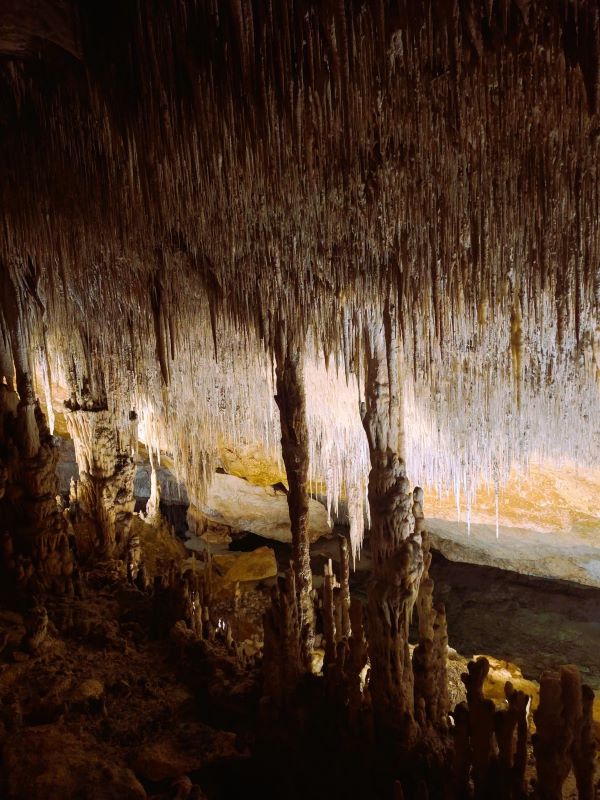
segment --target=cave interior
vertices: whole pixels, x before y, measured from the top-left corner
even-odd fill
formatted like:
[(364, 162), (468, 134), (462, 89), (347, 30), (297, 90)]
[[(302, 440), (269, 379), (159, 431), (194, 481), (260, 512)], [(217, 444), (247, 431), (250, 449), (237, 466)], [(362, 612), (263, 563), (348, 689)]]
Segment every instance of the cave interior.
[(0, 797), (10, 800), (224, 800), (243, 797), (399, 800), (595, 800), (600, 797), (600, 231), (600, 5), (589, 0), (0, 0)]

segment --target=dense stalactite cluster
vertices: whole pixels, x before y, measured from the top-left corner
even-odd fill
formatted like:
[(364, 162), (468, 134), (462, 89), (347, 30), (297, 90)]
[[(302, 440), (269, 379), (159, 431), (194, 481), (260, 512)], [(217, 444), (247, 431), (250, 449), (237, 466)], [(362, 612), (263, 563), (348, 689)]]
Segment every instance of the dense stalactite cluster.
[[(17, 23), (12, 3), (3, 12), (1, 153), (5, 171), (1, 201), (4, 218), (0, 248), (3, 261), (45, 321), (32, 345), (67, 364), (91, 358), (70, 341), (74, 331), (83, 331), (123, 395), (121, 409), (145, 406), (162, 422), (163, 436), (199, 495), (210, 471), (211, 443), (198, 441), (190, 458), (191, 420), (207, 399), (197, 395), (197, 359), (216, 353), (235, 330), (240, 349), (253, 349), (255, 336), (271, 349), (280, 318), (300, 333), (312, 328), (317, 349), (349, 376), (362, 375), (362, 310), (391, 286), (396, 295), (409, 418), (406, 461), (411, 476), (440, 490), (456, 489), (470, 502), (478, 479), (501, 483), (515, 461), (525, 468), (531, 454), (589, 462), (597, 458), (599, 277), (597, 89), (598, 11), (593, 0), (469, 3), (337, 3), (239, 2), (90, 7), (46, 1), (37, 26), (29, 12)], [(345, 490), (332, 475), (334, 501)], [(269, 445), (278, 438), (255, 425)], [(363, 492), (347, 487), (353, 505)], [(353, 514), (360, 540), (361, 514)]]

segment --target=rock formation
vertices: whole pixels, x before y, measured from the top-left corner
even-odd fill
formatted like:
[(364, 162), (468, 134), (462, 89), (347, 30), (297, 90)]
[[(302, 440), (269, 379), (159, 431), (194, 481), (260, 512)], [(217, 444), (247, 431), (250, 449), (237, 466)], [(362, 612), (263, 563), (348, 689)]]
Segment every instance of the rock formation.
[(306, 669), (311, 668), (314, 633), (314, 615), (308, 527), (309, 496), (308, 489), (308, 470), (309, 452), (305, 394), (303, 379), (302, 350), (299, 342), (291, 338), (290, 332), (281, 327), (276, 333), (275, 355), (277, 367), (277, 393), (275, 397), (280, 412), (282, 457), (285, 465), (289, 488), (287, 496), (291, 527), (295, 588), (298, 595), (299, 627), (302, 661)]
[(415, 706), (419, 714), (425, 715), (420, 725), (425, 728), (428, 722), (435, 728), (443, 730), (447, 728), (449, 710), (447, 664), (448, 637), (444, 605), (433, 601), (433, 581), (429, 574), (431, 559), (429, 537), (427, 531), (423, 528), (424, 522), (422, 508), (423, 492), (418, 488), (413, 491), (413, 515), (415, 519), (415, 529), (421, 533), (424, 565), (424, 569), (419, 588), (416, 604), (418, 618), (419, 642), (413, 653), (412, 661), (415, 685)]
[(594, 800), (594, 739), (591, 721), (593, 694), (589, 688), (581, 683), (581, 677), (576, 667), (564, 665), (558, 674), (544, 673), (540, 679), (540, 700), (538, 709), (534, 713), (536, 731), (533, 740), (538, 782), (538, 793), (541, 800), (556, 800), (562, 797), (563, 785), (572, 768), (575, 774), (579, 800)]
[[(97, 537), (90, 551), (110, 556), (125, 552), (128, 542), (132, 514), (134, 509), (133, 483), (135, 474), (135, 466), (131, 449), (131, 438), (125, 441), (115, 422), (114, 417), (108, 409), (101, 407), (81, 408), (75, 405), (69, 407), (65, 414), (69, 432), (74, 442), (79, 475), (76, 490), (76, 502), (80, 510), (97, 528)], [(134, 415), (131, 423), (135, 423)]]
[(363, 420), (371, 455), (371, 470), (369, 478), (369, 501), (371, 516), (371, 545), (373, 560), (373, 576), (369, 592), (369, 653), (371, 664), (370, 688), (375, 716), (382, 728), (400, 732), (408, 748), (414, 743), (416, 732), (414, 713), (414, 680), (408, 644), (409, 626), (424, 568), (421, 533), (416, 529), (412, 509), (413, 503), (402, 455), (403, 437), (399, 403), (397, 321), (388, 305), (383, 317), (373, 316), (368, 322), (366, 397)]

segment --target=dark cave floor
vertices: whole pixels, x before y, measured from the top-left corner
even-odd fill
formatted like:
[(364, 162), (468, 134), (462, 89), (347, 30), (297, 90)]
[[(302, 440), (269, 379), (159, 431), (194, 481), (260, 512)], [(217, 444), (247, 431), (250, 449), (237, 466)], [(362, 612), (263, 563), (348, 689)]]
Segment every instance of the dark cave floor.
[[(98, 800), (184, 797), (215, 800), (237, 797), (242, 786), (258, 788), (262, 796), (295, 797), (295, 793), (283, 791), (268, 758), (251, 757), (252, 743), (261, 725), (259, 672), (240, 670), (224, 643), (195, 642), (172, 634), (158, 641), (152, 634), (156, 610), (150, 597), (131, 588), (108, 567), (88, 575), (85, 597), (70, 604), (58, 600), (48, 604), (49, 630), (38, 650), (30, 651), (23, 644), (28, 612), (0, 611), (0, 743), (4, 747), (0, 771), (0, 796), (18, 800), (62, 800), (81, 797)], [(436, 554), (431, 568), (437, 596), (446, 603), (451, 646), (466, 658), (482, 653), (517, 664), (526, 678), (537, 680), (541, 672), (571, 662), (580, 667), (585, 682), (600, 690), (600, 591), (552, 580), (542, 580), (491, 568), (450, 562)], [(311, 550), (316, 583), (328, 558), (336, 559), (339, 545), (335, 539), (316, 543)], [(366, 597), (369, 563), (368, 542), (356, 571), (352, 573), (352, 592)], [(450, 683), (459, 686), (465, 659), (449, 661)], [(274, 545), (282, 569), (289, 563), (290, 547)], [(249, 549), (265, 541), (246, 537), (235, 546)], [(328, 750), (313, 731), (317, 751)], [(313, 796), (332, 796), (325, 785), (321, 794), (313, 787)], [(189, 780), (187, 795), (177, 781)], [(250, 612), (252, 604), (243, 600), (240, 607)], [(268, 794), (275, 780), (279, 794)], [(261, 615), (253, 612), (257, 626)]]

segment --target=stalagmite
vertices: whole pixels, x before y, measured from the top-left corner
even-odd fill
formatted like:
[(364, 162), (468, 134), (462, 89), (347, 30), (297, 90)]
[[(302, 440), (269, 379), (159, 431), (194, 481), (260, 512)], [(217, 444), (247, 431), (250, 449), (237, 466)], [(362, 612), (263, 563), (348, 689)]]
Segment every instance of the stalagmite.
[(515, 690), (511, 683), (507, 682), (505, 686), (505, 692), (507, 707), (496, 711), (495, 718), (495, 735), (498, 746), (498, 762), (499, 766), (498, 783), (498, 792), (501, 797), (514, 798), (518, 800), (526, 796), (525, 774), (527, 765), (528, 725), (527, 716), (531, 698), (521, 691)]
[(160, 485), (158, 479), (158, 470), (157, 457), (151, 445), (148, 449), (149, 461), (151, 470), (150, 481), (150, 495), (147, 503), (144, 517), (146, 522), (150, 524), (155, 524), (160, 521)]
[(97, 540), (82, 543), (81, 553), (88, 556), (95, 552), (108, 556), (124, 555), (128, 544), (132, 515), (135, 505), (133, 486), (135, 467), (132, 455), (131, 431), (119, 431), (115, 419), (109, 410), (101, 404), (88, 403), (88, 407), (82, 408), (77, 404), (68, 403), (65, 416), (69, 431), (74, 443), (79, 475), (77, 486), (77, 504), (83, 513), (97, 529)]
[(264, 641), (263, 670), (263, 696), (267, 702), (273, 705), (274, 709), (284, 709), (289, 705), (293, 698), (301, 675), (304, 669), (299, 632), (300, 633), (298, 600), (295, 585), (295, 571), (290, 567), (284, 577), (278, 579), (277, 586), (273, 587), (271, 598), (271, 605), (263, 617)]
[(540, 679), (540, 697), (538, 709), (533, 714), (537, 732), (533, 735), (533, 749), (536, 762), (538, 794), (541, 800), (561, 800), (564, 781), (573, 767), (575, 771), (579, 800), (594, 800), (594, 751), (591, 715), (594, 694), (590, 688), (582, 685), (578, 669), (573, 666), (563, 666), (558, 674), (544, 672)]
[(369, 652), (371, 664), (370, 689), (376, 721), (383, 729), (397, 732), (405, 746), (413, 745), (416, 734), (414, 715), (413, 674), (408, 645), (409, 624), (424, 567), (420, 533), (416, 531), (412, 510), (413, 502), (400, 449), (403, 439), (399, 407), (398, 362), (398, 334), (392, 308), (386, 306), (384, 318), (371, 311), (366, 326), (366, 355), (365, 406), (363, 410), (363, 424), (366, 432), (371, 458), (368, 492), (371, 516), (370, 536), (373, 561), (373, 576), (369, 591)]
[(483, 685), (489, 670), (489, 662), (484, 658), (479, 658), (475, 661), (470, 661), (468, 665), (468, 672), (463, 674), (461, 678), (466, 688), (468, 712), (468, 724), (473, 781), (476, 797), (483, 799), (490, 796), (492, 776), (489, 768), (495, 753), (494, 730), (495, 710), (494, 701), (484, 698)]
[(363, 696), (364, 672), (366, 668), (368, 659), (368, 649), (363, 624), (363, 609), (361, 601), (355, 597), (351, 597), (350, 609), (351, 635), (349, 642), (349, 657), (346, 664), (346, 671), (348, 683), (348, 701), (352, 713), (356, 715), (363, 705)]
[(340, 580), (339, 578), (340, 589), (338, 601), (340, 623), (336, 632), (337, 640), (349, 637), (351, 632), (350, 609), (351, 605), (350, 588), (350, 572), (348, 546), (345, 536), (341, 535), (338, 537), (340, 552)]
[(415, 519), (415, 532), (420, 533), (422, 541), (424, 567), (416, 603), (419, 629), (419, 642), (413, 653), (413, 667), (415, 686), (415, 705), (417, 709), (422, 701), (425, 716), (424, 723), (428, 723), (439, 729), (446, 730), (449, 710), (447, 664), (447, 649), (448, 639), (445, 610), (443, 604), (433, 602), (433, 581), (429, 573), (432, 558), (429, 537), (424, 527), (424, 517), (422, 508), (423, 492), (418, 486), (413, 493), (413, 515)]
[(301, 345), (281, 326), (276, 334), (275, 351), (277, 370), (277, 393), (275, 398), (280, 411), (282, 457), (285, 465), (289, 488), (287, 496), (290, 516), (295, 583), (298, 599), (302, 662), (307, 670), (311, 670), (314, 635), (314, 612), (312, 596), (312, 575), (310, 563), (310, 543), (308, 533), (308, 479), (309, 457), (305, 394), (303, 378), (303, 355)]
[(323, 621), (323, 634), (325, 643), (324, 650), (324, 671), (326, 672), (334, 666), (336, 659), (336, 643), (335, 605), (334, 600), (335, 577), (330, 560), (328, 564), (325, 565), (323, 581), (323, 607), (322, 611)]

